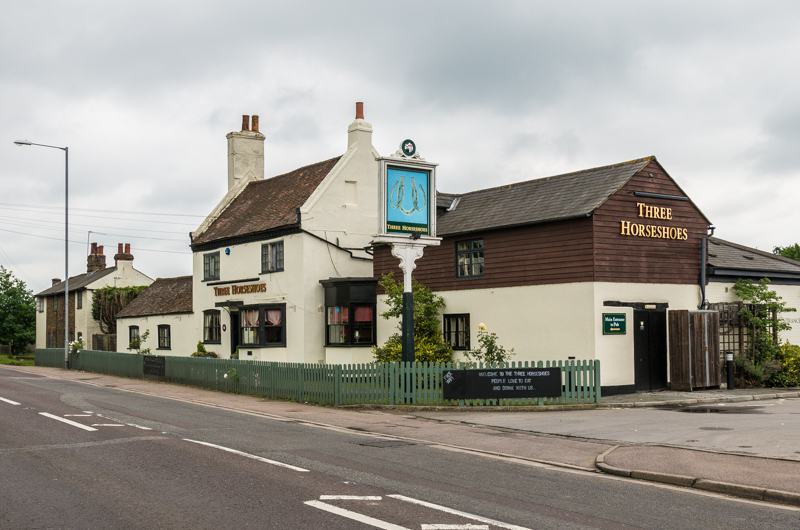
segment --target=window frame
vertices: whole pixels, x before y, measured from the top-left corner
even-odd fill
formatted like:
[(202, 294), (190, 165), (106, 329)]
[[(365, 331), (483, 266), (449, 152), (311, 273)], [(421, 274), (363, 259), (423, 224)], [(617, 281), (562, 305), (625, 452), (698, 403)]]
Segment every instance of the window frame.
[(59, 307), (58, 300), (58, 295), (53, 295), (53, 312), (58, 312), (58, 305)]
[[(349, 304), (335, 305), (325, 305), (325, 347), (371, 347), (377, 345), (377, 328), (376, 321), (377, 315), (376, 304), (360, 302), (353, 302)], [(329, 321), (329, 310), (336, 307), (340, 308), (344, 307), (348, 307), (347, 338), (347, 342), (331, 342), (330, 339), (332, 326), (340, 326), (343, 324), (331, 324)], [(356, 307), (370, 307), (372, 316), (371, 325), (371, 342), (355, 342), (354, 340), (356, 329), (355, 313)]]
[[(133, 349), (137, 350), (141, 349), (141, 342), (139, 330), (139, 325), (129, 326), (129, 342), (128, 349), (133, 351)], [(134, 340), (139, 340), (139, 346), (137, 347), (132, 346)], [(135, 338), (134, 336), (135, 333)]]
[[(484, 237), (464, 240), (456, 241), (454, 246), (455, 254), (455, 276), (457, 279), (480, 278), (485, 276), (485, 242)], [(483, 271), (478, 274), (473, 274), (475, 263), (473, 255), (477, 253), (473, 247), (473, 243), (479, 241), (481, 242), (480, 252), (482, 260), (482, 265)], [(462, 254), (468, 256), (470, 274), (460, 275), (459, 258)], [(459, 245), (463, 243), (468, 243), (468, 248), (463, 250), (459, 250)]]
[[(280, 304), (265, 304), (246, 306), (241, 306), (239, 309), (240, 316), (244, 311), (258, 310), (258, 342), (245, 342), (244, 331), (249, 326), (244, 326), (244, 319), (240, 317), (239, 342), (240, 346), (251, 348), (262, 348), (287, 347), (286, 303)], [(281, 324), (276, 326), (266, 324), (267, 311), (277, 309), (281, 310)], [(281, 342), (267, 342), (268, 329), (281, 328)]]
[(37, 308), (39, 313), (43, 313), (45, 304), (44, 303), (45, 300), (44, 297), (37, 297)]
[(75, 292), (76, 302), (76, 309), (79, 309), (78, 310), (83, 308), (83, 291), (77, 291)]
[[(285, 250), (284, 240), (261, 244), (261, 273), (265, 274), (284, 271), (285, 263), (285, 257), (284, 248)], [(275, 254), (275, 265), (272, 269), (272, 258), (274, 252)]]
[[(471, 349), (470, 342), (470, 313), (459, 313), (457, 314), (444, 314), (442, 323), (443, 337), (444, 342), (451, 345), (454, 351), (467, 351)], [(452, 321), (459, 322), (457, 321), (461, 318), (465, 319), (465, 330), (457, 330), (457, 324), (455, 330), (451, 330)], [(464, 340), (464, 346), (458, 346), (454, 345), (453, 336), (455, 336), (456, 338), (455, 342), (457, 342), (457, 335), (461, 334)]]
[[(220, 258), (220, 251), (204, 254), (203, 255), (203, 281), (210, 281), (219, 280), (221, 267)], [(216, 271), (211, 270), (211, 264), (212, 258), (216, 265)], [(211, 273), (215, 272), (215, 274)]]
[[(171, 325), (158, 325), (157, 329), (158, 331), (158, 350), (171, 350)], [(166, 331), (166, 333), (162, 335), (162, 331)], [(166, 345), (165, 345), (164, 338), (166, 341)]]
[[(221, 312), (218, 310), (207, 310), (203, 312), (203, 344), (221, 344), (222, 339), (221, 334)], [(213, 327), (208, 326), (207, 318), (216, 316), (216, 325)], [(212, 338), (208, 338), (208, 330), (212, 330), (216, 329), (216, 339)]]

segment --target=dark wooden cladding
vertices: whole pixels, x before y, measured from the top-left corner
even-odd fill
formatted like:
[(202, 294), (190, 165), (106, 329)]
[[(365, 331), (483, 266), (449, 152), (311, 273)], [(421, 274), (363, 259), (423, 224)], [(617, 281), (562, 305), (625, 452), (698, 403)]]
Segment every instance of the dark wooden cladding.
[[(700, 260), (701, 238), (707, 235), (708, 222), (692, 202), (634, 196), (636, 191), (676, 196), (686, 196), (656, 161), (652, 161), (611, 196), (588, 217), (479, 232), (443, 238), (441, 246), (426, 248), (413, 273), (414, 278), (436, 291), (441, 291), (596, 281), (622, 283), (653, 283), (698, 285), (700, 277)], [(455, 242), (480, 238), (484, 240), (485, 275), (481, 277), (457, 279), (455, 275)], [(649, 225), (687, 229), (687, 240), (677, 240), (621, 235), (621, 221)], [(391, 255), (389, 247), (375, 248), (373, 264), (374, 274), (379, 276), (394, 271), (396, 280), (402, 278), (398, 260)], [(672, 209), (672, 219), (640, 218), (637, 203)]]
[[(414, 278), (435, 291), (472, 289), (592, 281), (592, 229), (591, 218), (583, 218), (528, 226), (502, 229), (444, 238), (439, 246), (427, 247), (422, 258), (416, 262), (417, 267), (412, 274)], [(484, 242), (485, 273), (482, 277), (456, 279), (455, 274), (455, 242), (482, 238)], [(395, 272), (395, 279), (402, 280), (398, 259), (392, 256), (388, 246), (375, 248), (373, 264), (374, 274), (380, 276), (389, 272)]]
[(691, 374), (689, 319), (688, 310), (670, 310), (668, 314), (668, 328), (670, 390), (690, 391), (692, 387)]
[[(691, 201), (681, 201), (635, 196), (636, 191), (677, 196), (686, 196), (657, 162), (653, 161), (635, 175), (593, 213), (594, 251), (595, 255), (594, 280), (608, 282), (685, 284), (698, 284), (700, 275), (700, 261), (701, 238), (707, 235), (708, 222)], [(685, 240), (662, 239), (625, 235), (621, 235), (621, 221), (657, 226), (685, 228), (689, 237)], [(644, 203), (650, 206), (671, 208), (672, 220), (640, 217), (637, 203)]]
[(719, 352), (719, 312), (691, 312), (687, 310), (674, 310), (669, 312), (668, 332), (669, 336), (670, 390), (690, 390), (697, 388), (719, 387), (721, 380), (721, 366)]

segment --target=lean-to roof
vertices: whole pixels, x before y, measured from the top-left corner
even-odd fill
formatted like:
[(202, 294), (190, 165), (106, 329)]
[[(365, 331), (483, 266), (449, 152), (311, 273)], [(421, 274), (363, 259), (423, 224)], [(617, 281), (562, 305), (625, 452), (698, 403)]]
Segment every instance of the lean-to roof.
[(153, 283), (125, 308), (117, 314), (117, 318), (138, 317), (192, 312), (192, 275), (172, 278), (159, 278)]
[(708, 247), (708, 264), (714, 269), (757, 273), (761, 272), (782, 273), (800, 276), (800, 262), (767, 252), (737, 244), (710, 236)]
[[(85, 288), (92, 283), (102, 278), (115, 271), (116, 267), (110, 267), (93, 272), (89, 272), (69, 278), (69, 291), (72, 292)], [(62, 281), (35, 295), (36, 296), (46, 296), (56, 294), (63, 293), (65, 289), (65, 281)]]

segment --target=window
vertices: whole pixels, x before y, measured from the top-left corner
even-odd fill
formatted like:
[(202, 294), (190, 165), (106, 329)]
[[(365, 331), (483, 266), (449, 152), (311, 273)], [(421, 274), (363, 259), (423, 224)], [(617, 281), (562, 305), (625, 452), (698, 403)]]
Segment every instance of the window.
[(128, 349), (140, 349), (141, 344), (139, 332), (139, 326), (129, 326), (129, 345)]
[(286, 333), (285, 304), (276, 304), (242, 308), (240, 312), (241, 344), (251, 346), (274, 347), (286, 346)]
[(44, 298), (40, 297), (38, 297), (37, 300), (37, 307), (39, 313), (44, 312)]
[(55, 294), (52, 299), (53, 301), (53, 312), (58, 312), (58, 298)]
[(484, 275), (484, 244), (483, 239), (477, 239), (475, 240), (456, 242), (456, 278), (477, 277)]
[(169, 325), (158, 325), (158, 349), (171, 349), (171, 334)]
[(203, 335), (205, 343), (221, 343), (221, 337), (220, 312), (216, 310), (204, 311), (204, 330)]
[(52, 331), (48, 333), (48, 347), (51, 348), (55, 348), (57, 343), (56, 342), (56, 332)]
[(75, 293), (76, 299), (76, 308), (78, 309), (82, 309), (83, 291), (78, 291)]
[(443, 320), (444, 342), (450, 344), (454, 350), (470, 350), (470, 344), (469, 314), (453, 314), (451, 315), (444, 315)]
[(272, 243), (262, 245), (261, 260), (261, 272), (264, 273), (282, 271), (284, 270), (284, 246), (283, 241)]
[(220, 280), (220, 256), (219, 251), (215, 253), (207, 254), (203, 256), (203, 268), (204, 281), (209, 280)]
[(327, 324), (326, 345), (375, 345), (375, 304), (351, 304), (347, 306), (327, 306)]

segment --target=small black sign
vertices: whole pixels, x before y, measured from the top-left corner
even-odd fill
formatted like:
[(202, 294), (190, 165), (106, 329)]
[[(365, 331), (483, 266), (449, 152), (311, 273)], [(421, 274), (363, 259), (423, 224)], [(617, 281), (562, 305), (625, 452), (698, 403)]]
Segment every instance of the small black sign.
[(486, 399), (560, 397), (562, 393), (561, 368), (557, 367), (543, 368), (530, 368), (460, 370), (444, 370), (443, 375), (443, 399)]
[(165, 376), (165, 357), (163, 356), (143, 355), (143, 374), (148, 375)]

